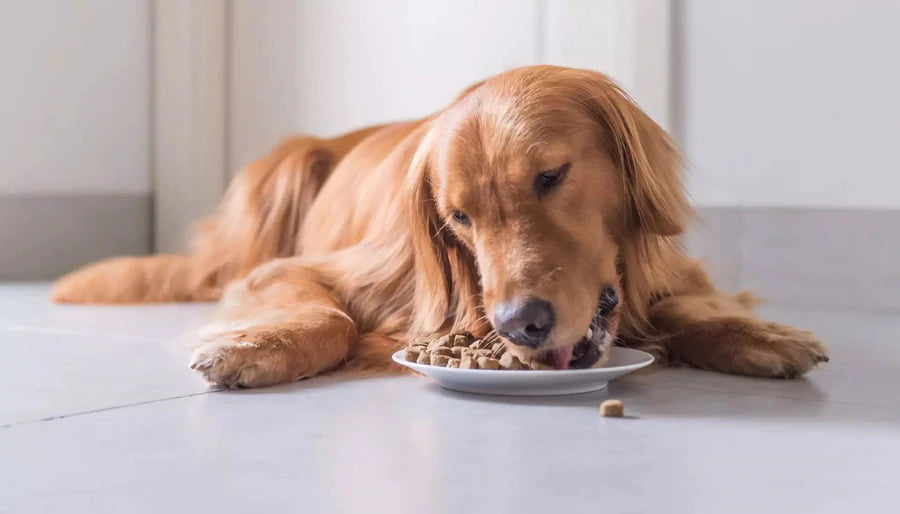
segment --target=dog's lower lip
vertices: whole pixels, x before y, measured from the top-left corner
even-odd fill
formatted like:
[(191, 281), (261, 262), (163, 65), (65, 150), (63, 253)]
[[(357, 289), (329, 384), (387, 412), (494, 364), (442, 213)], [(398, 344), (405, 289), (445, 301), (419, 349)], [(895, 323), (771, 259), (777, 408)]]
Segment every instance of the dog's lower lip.
[(595, 343), (592, 339), (582, 338), (573, 348), (573, 355), (569, 363), (569, 368), (581, 369), (590, 368), (599, 361), (603, 351), (599, 342)]

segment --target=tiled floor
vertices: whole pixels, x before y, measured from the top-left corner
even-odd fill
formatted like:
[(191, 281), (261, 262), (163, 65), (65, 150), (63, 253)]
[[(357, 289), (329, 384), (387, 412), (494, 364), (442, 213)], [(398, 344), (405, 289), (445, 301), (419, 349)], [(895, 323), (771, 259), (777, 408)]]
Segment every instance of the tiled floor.
[[(202, 322), (214, 306), (64, 307), (47, 304), (45, 285), (0, 285), (0, 512), (512, 512), (893, 512), (900, 497), (900, 316), (764, 309), (771, 318), (816, 329), (832, 350), (832, 363), (799, 381), (755, 380), (684, 369), (667, 369), (634, 374), (611, 383), (609, 392), (554, 398), (497, 398), (446, 392), (421, 379), (405, 377), (351, 381), (322, 378), (265, 390), (213, 392), (187, 368), (189, 345), (177, 337)], [(610, 395), (624, 400), (631, 418), (600, 419), (597, 404)]]

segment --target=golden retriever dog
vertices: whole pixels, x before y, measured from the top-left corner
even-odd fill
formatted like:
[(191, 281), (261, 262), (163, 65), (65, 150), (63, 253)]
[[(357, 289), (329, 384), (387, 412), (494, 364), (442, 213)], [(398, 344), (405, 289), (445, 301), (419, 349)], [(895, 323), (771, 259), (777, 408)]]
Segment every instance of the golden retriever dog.
[(114, 258), (86, 267), (59, 280), (51, 295), (56, 302), (128, 303), (221, 300), (221, 317), (206, 328), (189, 364), (212, 383), (230, 387), (254, 387), (287, 382), (337, 369), (377, 371), (391, 368), (389, 354), (413, 338), (451, 330), (466, 330), (480, 336), (496, 330), (513, 353), (560, 368), (596, 366), (614, 343), (650, 351), (660, 360), (729, 373), (761, 377), (798, 377), (828, 359), (824, 347), (811, 333), (756, 318), (750, 294), (727, 295), (717, 291), (700, 264), (682, 253), (679, 237), (692, 214), (683, 189), (679, 152), (669, 137), (610, 78), (592, 71), (549, 66), (513, 69), (470, 87), (446, 108), (425, 119), (366, 128), (330, 140), (304, 136), (289, 140), (236, 176), (219, 208), (198, 226), (190, 251), (182, 255)]

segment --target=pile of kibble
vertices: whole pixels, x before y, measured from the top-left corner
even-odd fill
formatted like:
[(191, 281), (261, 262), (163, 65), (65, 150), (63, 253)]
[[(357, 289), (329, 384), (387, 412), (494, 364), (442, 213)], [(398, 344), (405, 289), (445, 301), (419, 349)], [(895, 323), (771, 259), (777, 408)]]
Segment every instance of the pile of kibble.
[(405, 359), (410, 362), (453, 368), (471, 369), (508, 370), (551, 369), (548, 365), (535, 361), (528, 363), (521, 361), (518, 357), (507, 351), (503, 342), (496, 336), (480, 339), (467, 332), (461, 332), (442, 335), (438, 337), (419, 339), (410, 343), (405, 352)]

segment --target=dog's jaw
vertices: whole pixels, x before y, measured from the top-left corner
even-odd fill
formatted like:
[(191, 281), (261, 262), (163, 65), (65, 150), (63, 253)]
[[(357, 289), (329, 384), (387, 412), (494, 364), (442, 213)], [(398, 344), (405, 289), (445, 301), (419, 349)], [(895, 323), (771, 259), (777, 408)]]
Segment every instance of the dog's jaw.
[(536, 359), (556, 369), (563, 370), (572, 368), (581, 369), (593, 367), (608, 360), (609, 350), (615, 340), (620, 315), (616, 309), (618, 302), (618, 296), (612, 288), (605, 288), (600, 295), (597, 309), (583, 337), (571, 345), (544, 350), (536, 355)]

